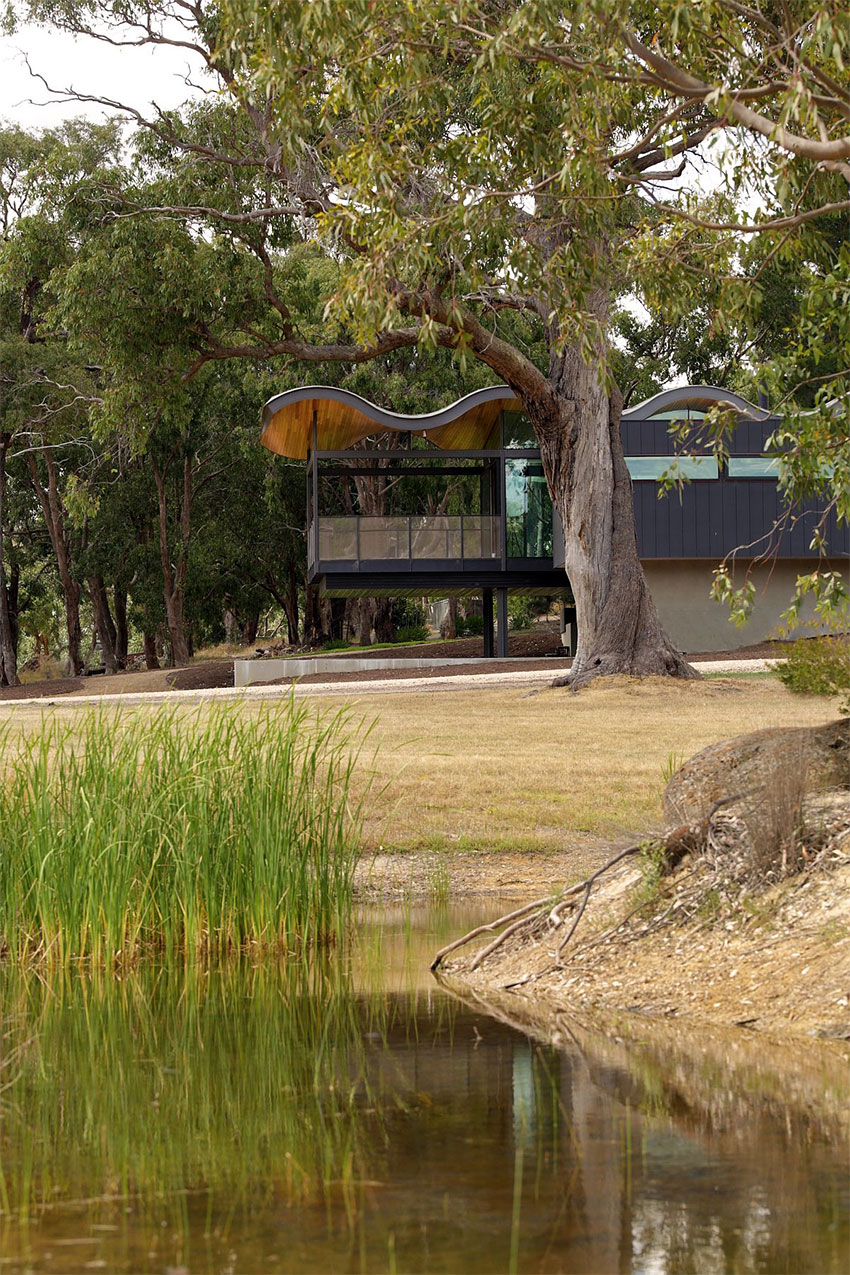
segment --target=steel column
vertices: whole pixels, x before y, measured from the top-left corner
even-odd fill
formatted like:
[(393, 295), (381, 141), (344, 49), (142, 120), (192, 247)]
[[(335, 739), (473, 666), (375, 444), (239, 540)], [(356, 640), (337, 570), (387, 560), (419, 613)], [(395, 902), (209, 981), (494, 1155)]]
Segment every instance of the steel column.
[(494, 658), (494, 622), (493, 599), (493, 589), (484, 588), (482, 596), (483, 606), (483, 624), (484, 654), (485, 658)]
[(504, 658), (508, 656), (508, 588), (496, 588), (497, 651), (497, 657)]

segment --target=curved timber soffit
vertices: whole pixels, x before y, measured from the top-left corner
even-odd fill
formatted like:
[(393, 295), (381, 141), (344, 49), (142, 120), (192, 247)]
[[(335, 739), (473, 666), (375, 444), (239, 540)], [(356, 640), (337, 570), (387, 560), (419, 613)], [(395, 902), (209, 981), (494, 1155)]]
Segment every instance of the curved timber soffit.
[(313, 411), (317, 412), (320, 450), (343, 450), (375, 432), (375, 427), (405, 433), (425, 434), (439, 446), (462, 446), (475, 447), (475, 443), (451, 443), (445, 427), (467, 423), (471, 433), (487, 435), (499, 411), (518, 401), (508, 386), (498, 385), (476, 390), (444, 408), (427, 414), (409, 415), (389, 411), (348, 390), (325, 386), (305, 386), (283, 392), (270, 399), (263, 408), (261, 440), (263, 445), (280, 454), (300, 459), (307, 458), (312, 436)]
[[(319, 418), (320, 450), (345, 450), (380, 429), (424, 435), (444, 449), (482, 447), (499, 409), (519, 402), (507, 386), (498, 385), (476, 390), (447, 406), (430, 413), (414, 415), (393, 412), (368, 401), (352, 391), (330, 386), (312, 385), (287, 390), (271, 398), (263, 409), (261, 441), (269, 450), (296, 459), (306, 459), (310, 451), (314, 410)], [(623, 421), (646, 421), (662, 411), (681, 409), (707, 410), (715, 406), (725, 407), (753, 420), (766, 421), (772, 414), (730, 390), (697, 384), (664, 390), (622, 413)]]

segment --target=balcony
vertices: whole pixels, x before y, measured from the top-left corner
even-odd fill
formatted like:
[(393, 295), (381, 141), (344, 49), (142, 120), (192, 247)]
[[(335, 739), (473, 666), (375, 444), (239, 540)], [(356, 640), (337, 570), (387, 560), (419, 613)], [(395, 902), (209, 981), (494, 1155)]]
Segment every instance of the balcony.
[(501, 518), (481, 515), (450, 515), (418, 516), (364, 516), (318, 517), (318, 527), (311, 526), (309, 540), (310, 565), (333, 563), (337, 569), (357, 569), (360, 563), (368, 563), (372, 570), (379, 567), (392, 571), (437, 568), (451, 564), (461, 568), (466, 564), (494, 563), (501, 560)]

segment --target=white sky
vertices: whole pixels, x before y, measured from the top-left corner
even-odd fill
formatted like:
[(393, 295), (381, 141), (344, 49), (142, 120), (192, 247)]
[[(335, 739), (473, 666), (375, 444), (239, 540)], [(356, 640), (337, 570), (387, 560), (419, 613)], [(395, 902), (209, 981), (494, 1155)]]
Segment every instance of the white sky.
[[(40, 72), (54, 88), (73, 87), (79, 91), (121, 101), (145, 113), (153, 100), (163, 108), (173, 108), (193, 95), (193, 90), (183, 82), (189, 68), (189, 52), (162, 47), (155, 49), (120, 49), (83, 38), (77, 40), (63, 33), (25, 25), (13, 35), (0, 39), (0, 120), (34, 130), (55, 126), (65, 119), (83, 115), (90, 119), (100, 120), (112, 114), (99, 105), (61, 102), (42, 107), (31, 103), (49, 101), (49, 95), (41, 83), (30, 76), (24, 60), (26, 54), (34, 71)], [(192, 66), (192, 78), (200, 80), (199, 67)]]

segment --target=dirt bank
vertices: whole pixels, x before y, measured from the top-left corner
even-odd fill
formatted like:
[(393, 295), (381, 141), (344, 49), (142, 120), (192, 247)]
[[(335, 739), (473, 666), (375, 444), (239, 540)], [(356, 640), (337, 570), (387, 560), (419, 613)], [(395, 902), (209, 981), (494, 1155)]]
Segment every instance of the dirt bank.
[[(687, 796), (691, 820), (652, 843), (625, 849), (598, 878), (504, 921), (487, 934), (443, 955), (441, 969), (469, 994), (509, 999), (518, 1011), (550, 1019), (559, 1013), (629, 1013), (657, 1019), (680, 1019), (757, 1031), (792, 1033), (845, 1042), (850, 1061), (850, 778), (847, 774), (847, 720), (802, 730), (762, 730), (706, 749), (681, 768), (668, 787), (668, 805), (680, 811)], [(700, 792), (709, 794), (701, 814), (694, 817)]]
[(559, 968), (551, 969), (560, 934), (543, 932), (518, 938), (473, 971), (474, 954), (450, 959), (444, 968), (453, 982), (483, 997), (508, 994), (517, 1012), (539, 1014), (544, 1021), (561, 1012), (624, 1012), (657, 1018), (673, 1018), (760, 1031), (788, 1032), (850, 1042), (850, 864), (844, 864), (815, 878), (801, 878), (708, 917), (702, 916), (637, 938), (632, 932), (614, 939), (599, 939), (616, 919), (618, 903), (625, 912), (643, 883), (638, 868), (622, 875), (619, 901), (609, 892), (602, 902), (605, 911)]

